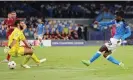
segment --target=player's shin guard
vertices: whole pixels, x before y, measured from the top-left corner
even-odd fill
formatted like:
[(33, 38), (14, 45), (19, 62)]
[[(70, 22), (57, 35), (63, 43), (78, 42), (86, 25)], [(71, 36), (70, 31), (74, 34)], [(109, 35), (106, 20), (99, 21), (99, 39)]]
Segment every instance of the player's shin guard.
[(113, 56), (109, 55), (106, 57), (107, 60), (117, 65), (120, 65), (121, 62), (120, 62), (112, 57)]
[(40, 61), (37, 56), (33, 53), (31, 57), (36, 63), (40, 63)]
[(26, 55), (25, 57), (24, 55), (24, 60), (22, 64), (23, 65), (28, 64), (26, 63), (30, 60), (31, 56), (32, 55)]
[(90, 62), (91, 63), (95, 61), (95, 60), (101, 56), (101, 51), (100, 53), (99, 51), (95, 53), (93, 57), (89, 60)]

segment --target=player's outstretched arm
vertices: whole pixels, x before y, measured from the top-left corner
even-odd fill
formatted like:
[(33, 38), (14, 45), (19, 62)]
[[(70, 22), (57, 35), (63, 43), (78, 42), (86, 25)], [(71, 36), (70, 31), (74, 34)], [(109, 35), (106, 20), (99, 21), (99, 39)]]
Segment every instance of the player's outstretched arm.
[(115, 24), (115, 21), (113, 19), (112, 21), (104, 22), (99, 22), (95, 21), (94, 24), (94, 25), (99, 27), (99, 29), (102, 29), (104, 27), (109, 27), (109, 25), (111, 25)]
[(131, 30), (129, 26), (127, 26), (126, 29), (126, 34), (123, 35), (122, 40), (124, 40), (129, 37), (131, 36)]
[(110, 25), (116, 24), (115, 23), (114, 19), (113, 21), (105, 22), (99, 22), (100, 27), (101, 26), (105, 26), (108, 27)]

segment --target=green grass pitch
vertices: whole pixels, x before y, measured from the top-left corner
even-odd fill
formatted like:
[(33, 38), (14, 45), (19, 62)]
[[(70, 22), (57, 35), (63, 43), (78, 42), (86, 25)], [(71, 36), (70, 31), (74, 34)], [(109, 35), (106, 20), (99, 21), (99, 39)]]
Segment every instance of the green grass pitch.
[[(22, 62), (23, 58), (24, 57), (19, 57), (17, 58), (13, 57), (12, 60), (14, 60), (17, 64), (17, 68), (13, 70), (8, 69), (7, 63), (0, 63), (0, 80), (133, 80), (133, 48), (132, 46), (128, 46), (122, 47), (124, 46), (119, 47), (112, 55), (117, 59), (123, 61), (125, 65), (125, 67), (129, 68), (126, 70), (125, 70), (120, 67), (109, 62), (101, 56), (101, 57), (88, 67), (87, 67), (81, 63), (81, 60), (88, 59), (96, 52), (99, 47), (100, 46), (91, 46), (87, 47), (52, 47), (36, 48), (35, 52), (38, 57), (41, 58), (46, 57), (47, 59), (47, 61), (39, 66), (40, 67), (35, 67), (35, 66), (30, 69), (25, 69), (20, 67), (20, 63)], [(2, 60), (4, 59), (6, 55), (3, 52), (3, 48), (0, 48), (0, 60)], [(31, 65), (35, 64), (31, 59), (29, 63)]]

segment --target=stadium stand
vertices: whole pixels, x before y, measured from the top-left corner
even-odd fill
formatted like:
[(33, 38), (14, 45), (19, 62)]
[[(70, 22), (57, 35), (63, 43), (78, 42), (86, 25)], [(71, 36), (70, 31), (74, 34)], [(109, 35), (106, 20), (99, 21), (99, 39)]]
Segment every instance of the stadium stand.
[[(128, 2), (111, 2), (112, 3), (106, 2), (35, 2), (37, 1), (29, 2), (6, 2), (6, 1), (0, 3), (1, 6), (0, 11), (0, 17), (7, 17), (7, 13), (10, 11), (16, 11), (18, 17), (24, 18), (26, 19), (25, 21), (27, 25), (27, 29), (24, 32), (28, 39), (29, 38), (33, 38), (36, 31), (37, 25), (37, 20), (41, 18), (43, 21), (44, 22), (46, 31), (45, 32), (44, 39), (56, 39), (58, 38), (56, 37), (53, 38), (53, 30), (57, 37), (57, 32), (58, 33), (60, 33), (60, 35), (58, 35), (59, 38), (57, 39), (84, 39), (86, 36), (83, 36), (87, 34), (86, 33), (84, 29), (86, 29), (86, 26), (82, 24), (78, 23), (77, 24), (75, 20), (58, 20), (45, 20), (48, 18), (73, 18), (77, 19), (82, 18), (91, 19), (87, 26), (92, 26), (90, 25), (94, 20), (98, 20), (99, 21), (102, 14), (107, 8), (111, 15), (109, 15), (105, 13), (104, 18), (111, 18), (115, 16), (114, 13), (118, 11), (118, 10), (122, 10), (125, 12), (125, 16), (126, 20), (127, 18), (131, 19), (133, 16), (133, 8), (132, 3)], [(110, 36), (110, 33), (106, 34), (107, 33), (105, 32), (109, 30), (104, 31), (95, 31), (91, 29), (89, 29), (87, 33), (88, 34), (87, 38), (88, 37), (89, 40), (108, 40)], [(3, 30), (2, 25), (0, 25), (0, 37), (5, 37), (6, 33), (6, 29), (4, 29)], [(63, 32), (66, 36), (64, 38), (62, 37), (61, 36)], [(48, 32), (50, 36), (48, 38), (47, 34)], [(2, 20), (0, 20), (1, 24), (2, 22)], [(102, 37), (97, 37), (100, 36)], [(130, 21), (131, 23), (131, 20)], [(103, 35), (105, 36), (102, 36)]]

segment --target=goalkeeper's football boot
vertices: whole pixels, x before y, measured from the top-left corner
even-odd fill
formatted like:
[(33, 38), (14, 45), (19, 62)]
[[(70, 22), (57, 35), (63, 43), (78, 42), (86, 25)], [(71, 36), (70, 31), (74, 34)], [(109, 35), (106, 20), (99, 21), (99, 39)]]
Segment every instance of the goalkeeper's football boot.
[(1, 63), (6, 63), (10, 62), (6, 59), (5, 58), (2, 62), (1, 60)]
[(26, 65), (20, 65), (24, 68), (28, 68), (27, 69), (31, 68), (31, 67), (25, 64)]
[(42, 63), (46, 61), (46, 58), (44, 58), (40, 60), (40, 63)]
[(37, 63), (37, 66), (41, 65), (40, 64), (45, 62), (46, 60), (46, 58), (42, 58), (44, 59), (41, 59), (39, 63)]
[(91, 65), (89, 64), (91, 63), (87, 60), (82, 60), (82, 63), (87, 66)]

